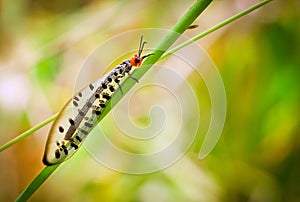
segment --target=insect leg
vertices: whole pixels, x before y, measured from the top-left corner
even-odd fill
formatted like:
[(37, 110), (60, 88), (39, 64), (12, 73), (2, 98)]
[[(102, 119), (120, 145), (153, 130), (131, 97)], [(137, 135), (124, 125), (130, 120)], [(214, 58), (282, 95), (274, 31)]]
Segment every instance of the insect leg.
[(133, 77), (132, 76), (128, 71), (128, 77), (134, 80), (135, 80), (138, 84), (139, 80)]
[(118, 83), (117, 82), (118, 87), (119, 87), (122, 94), (123, 96), (123, 93), (124, 95), (123, 90), (120, 84)]

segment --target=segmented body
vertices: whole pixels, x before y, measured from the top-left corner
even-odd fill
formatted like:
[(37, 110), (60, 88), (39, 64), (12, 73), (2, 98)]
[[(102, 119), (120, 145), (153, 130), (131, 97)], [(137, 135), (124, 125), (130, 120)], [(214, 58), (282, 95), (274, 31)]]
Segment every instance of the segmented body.
[(101, 115), (107, 103), (111, 98), (116, 90), (121, 87), (120, 82), (126, 75), (130, 75), (130, 71), (133, 66), (139, 66), (144, 58), (152, 54), (150, 54), (140, 57), (143, 47), (146, 42), (142, 43), (142, 38), (141, 38), (139, 54), (134, 55), (131, 59), (125, 60), (119, 65), (105, 75), (89, 85), (81, 91), (76, 94), (64, 107), (59, 114), (57, 119), (54, 122), (50, 131), (46, 145), (43, 161), (44, 165), (51, 165), (60, 163), (71, 157), (76, 152), (90, 132), (98, 122), (97, 117)]

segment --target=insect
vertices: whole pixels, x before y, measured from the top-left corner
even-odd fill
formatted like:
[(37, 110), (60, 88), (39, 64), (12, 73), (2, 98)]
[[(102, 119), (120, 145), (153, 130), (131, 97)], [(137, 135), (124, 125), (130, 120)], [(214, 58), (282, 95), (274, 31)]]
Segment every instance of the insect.
[(192, 24), (194, 25), (191, 25), (187, 28), (190, 29), (194, 29), (200, 26), (196, 24)]
[(143, 41), (143, 36), (142, 34), (140, 41), (138, 53), (133, 56), (129, 59), (124, 60), (124, 61), (102, 77), (90, 84), (74, 96), (62, 109), (53, 124), (50, 130), (47, 141), (43, 158), (43, 163), (46, 165), (52, 165), (61, 163), (71, 157), (76, 152), (90, 132), (98, 123), (97, 118), (103, 111), (107, 103), (111, 98), (116, 90), (119, 88), (122, 94), (121, 81), (126, 75), (138, 82), (136, 78), (132, 77), (130, 73), (132, 67), (139, 67), (144, 59), (153, 53), (141, 56), (144, 46), (147, 42)]

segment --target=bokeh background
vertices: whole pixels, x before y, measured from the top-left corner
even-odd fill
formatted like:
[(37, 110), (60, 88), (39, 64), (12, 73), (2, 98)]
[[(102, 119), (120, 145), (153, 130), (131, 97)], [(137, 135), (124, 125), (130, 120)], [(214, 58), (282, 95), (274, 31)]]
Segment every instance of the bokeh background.
[[(203, 160), (197, 159), (203, 137), (199, 136), (184, 157), (165, 170), (147, 175), (131, 175), (115, 172), (94, 162), (84, 149), (58, 169), (29, 200), (34, 201), (175, 201), (300, 201), (300, 137), (299, 117), (300, 101), (300, 2), (296, 0), (287, 1), (273, 1), (262, 8), (213, 33), (197, 42), (207, 51), (217, 66), (223, 79), (227, 95), (227, 118), (222, 136), (212, 153)], [(2, 0), (0, 6), (0, 144), (3, 144), (57, 112), (72, 95), (77, 75), (84, 60), (94, 48), (109, 38), (120, 33), (143, 28), (157, 28), (170, 29), (193, 3), (193, 1), (160, 1), (156, 0), (142, 1), (98, 1), (94, 0), (52, 1), (14, 1)], [(19, 194), (44, 167), (41, 160), (50, 124), (35, 133), (0, 153), (0, 201), (13, 201)], [(185, 36), (191, 37), (259, 1), (220, 0), (213, 2), (195, 22), (200, 27), (186, 31)], [(205, 84), (191, 75), (189, 79), (199, 97), (205, 99), (201, 89), (205, 89)], [(125, 46), (128, 41), (108, 51)]]

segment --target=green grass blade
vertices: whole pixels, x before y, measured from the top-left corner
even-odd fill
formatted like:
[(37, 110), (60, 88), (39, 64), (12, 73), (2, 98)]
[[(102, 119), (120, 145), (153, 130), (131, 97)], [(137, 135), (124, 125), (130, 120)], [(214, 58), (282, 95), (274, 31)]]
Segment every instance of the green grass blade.
[(231, 17), (212, 27), (187, 41), (172, 49), (164, 54), (160, 59), (163, 59), (174, 53), (179, 50), (188, 45), (200, 39), (217, 30), (234, 21), (246, 15), (255, 10), (272, 1), (273, 0), (267, 0), (260, 2), (253, 6)]
[[(152, 56), (146, 58), (141, 67), (137, 70), (133, 72), (133, 77), (139, 79), (150, 69), (152, 65), (156, 63), (167, 50), (180, 36), (194, 21), (204, 10), (213, 0), (198, 0), (181, 18), (175, 25), (169, 33), (155, 49)], [(100, 117), (101, 120), (106, 114), (110, 112), (111, 108), (115, 106), (121, 99), (124, 95), (121, 93), (119, 88), (104, 110)], [(122, 84), (123, 93), (125, 94), (137, 83), (132, 79), (126, 79)]]
[(26, 131), (13, 139), (0, 147), (0, 152), (4, 150), (21, 140), (30, 135), (39, 129), (56, 119), (56, 117), (59, 115), (57, 114), (56, 114), (42, 122)]
[(31, 197), (44, 181), (57, 169), (60, 164), (56, 164), (58, 165), (49, 166), (45, 167), (40, 173), (39, 175), (35, 177), (35, 178), (30, 184), (19, 196), (15, 201), (17, 202), (26, 201)]

